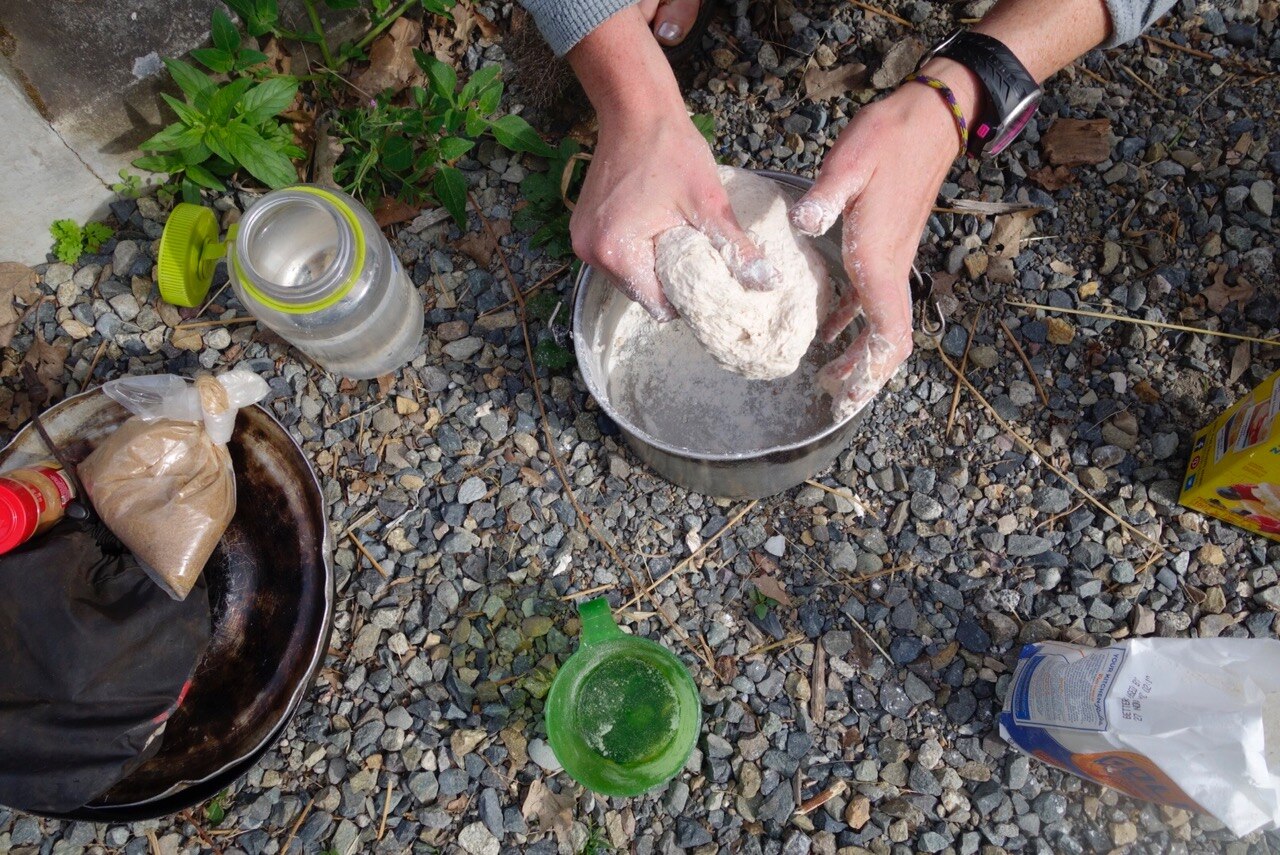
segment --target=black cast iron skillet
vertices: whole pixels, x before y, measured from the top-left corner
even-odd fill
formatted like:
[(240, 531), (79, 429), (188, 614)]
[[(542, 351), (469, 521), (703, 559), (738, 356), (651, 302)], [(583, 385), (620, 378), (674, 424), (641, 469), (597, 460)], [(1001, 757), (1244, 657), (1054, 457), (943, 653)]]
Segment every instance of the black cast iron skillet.
[[(159, 752), (101, 797), (79, 809), (52, 818), (120, 822), (164, 816), (205, 801), (249, 770), (277, 742), (311, 684), (328, 648), (333, 608), (332, 550), (321, 488), (310, 464), (282, 426), (261, 406), (241, 410), (229, 448), (237, 479), (237, 513), (204, 572), (210, 598), (212, 629), (210, 645), (199, 663), (185, 701), (169, 721)], [(65, 400), (41, 415), (45, 428), (73, 462), (81, 460), (130, 413), (96, 389)], [(50, 458), (49, 452), (28, 424), (0, 454), (0, 471)]]

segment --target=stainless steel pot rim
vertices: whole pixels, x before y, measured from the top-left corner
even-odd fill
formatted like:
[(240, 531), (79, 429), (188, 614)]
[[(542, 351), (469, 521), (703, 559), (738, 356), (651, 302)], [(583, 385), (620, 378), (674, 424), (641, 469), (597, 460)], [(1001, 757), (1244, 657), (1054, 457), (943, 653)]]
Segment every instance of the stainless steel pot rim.
[[(798, 450), (829, 437), (858, 416), (857, 412), (842, 421), (833, 423), (820, 432), (788, 443), (767, 448), (740, 452), (708, 453), (670, 444), (637, 427), (614, 407), (605, 389), (601, 387), (593, 373), (583, 368), (580, 373), (591, 394), (598, 404), (623, 431), (668, 454), (715, 462), (730, 462), (756, 459), (776, 454)], [(576, 350), (590, 350), (591, 344), (582, 333), (582, 315), (587, 285), (595, 271), (590, 265), (584, 263), (574, 284), (572, 325)], [(752, 170), (759, 174), (798, 189), (807, 189), (812, 183), (811, 179), (771, 170)], [(579, 366), (588, 364), (579, 356)]]
[[(834, 422), (819, 433), (798, 439), (790, 443), (750, 451), (715, 453), (702, 452), (668, 443), (639, 428), (628, 419), (614, 406), (605, 390), (600, 387), (592, 373), (583, 370), (582, 375), (585, 383), (596, 402), (621, 429), (650, 445), (667, 453), (709, 461), (722, 461), (727, 462), (753, 459), (800, 449), (822, 440), (839, 430), (858, 415), (856, 413), (839, 422)], [(579, 331), (579, 319), (586, 285), (593, 271), (589, 265), (583, 265), (575, 286), (574, 307), (574, 338), (576, 348), (591, 348)]]

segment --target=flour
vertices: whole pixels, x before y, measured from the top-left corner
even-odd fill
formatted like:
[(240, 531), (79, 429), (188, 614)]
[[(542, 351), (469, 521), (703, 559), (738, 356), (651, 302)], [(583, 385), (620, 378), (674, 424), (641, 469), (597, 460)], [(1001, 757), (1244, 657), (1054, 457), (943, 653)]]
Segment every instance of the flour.
[(682, 318), (660, 325), (638, 304), (629, 303), (618, 322), (609, 341), (603, 342), (602, 364), (607, 381), (607, 396), (623, 418), (652, 438), (700, 454), (752, 454), (814, 436), (833, 426), (831, 406), (816, 380), (820, 367), (840, 352), (840, 345), (827, 346), (816, 341), (795, 372), (774, 380), (753, 380), (725, 369), (711, 355)]
[(678, 226), (663, 233), (657, 240), (656, 271), (667, 296), (699, 342), (724, 367), (753, 380), (772, 380), (793, 374), (799, 366), (829, 308), (832, 291), (826, 265), (808, 239), (793, 232), (787, 214), (790, 199), (776, 182), (744, 170), (722, 166), (719, 172), (738, 220), (781, 274), (782, 284), (772, 291), (746, 290), (730, 273), (723, 252), (733, 251), (730, 243), (718, 253), (709, 237), (689, 226)]

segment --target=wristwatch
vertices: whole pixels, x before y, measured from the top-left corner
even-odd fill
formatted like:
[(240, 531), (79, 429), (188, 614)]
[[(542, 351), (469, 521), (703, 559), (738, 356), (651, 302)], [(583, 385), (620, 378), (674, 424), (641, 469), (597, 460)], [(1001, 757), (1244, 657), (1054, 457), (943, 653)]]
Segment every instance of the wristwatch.
[(1020, 133), (1033, 115), (1043, 95), (1042, 91), (1031, 74), (1012, 52), (1000, 41), (987, 35), (966, 30), (956, 30), (926, 56), (921, 65), (934, 57), (945, 57), (962, 64), (973, 72), (983, 85), (986, 94), (980, 114), (970, 126), (968, 137), (968, 152), (971, 156), (994, 155), (1004, 150)]

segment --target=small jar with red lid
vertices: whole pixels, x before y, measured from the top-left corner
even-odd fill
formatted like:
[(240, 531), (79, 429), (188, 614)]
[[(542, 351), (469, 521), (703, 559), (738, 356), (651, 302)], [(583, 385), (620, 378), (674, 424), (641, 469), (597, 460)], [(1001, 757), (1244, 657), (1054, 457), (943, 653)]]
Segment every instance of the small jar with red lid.
[(70, 480), (62, 469), (53, 461), (0, 474), (0, 553), (8, 552), (35, 536), (48, 530), (64, 517), (67, 507), (76, 496)]

